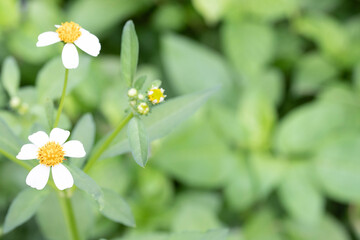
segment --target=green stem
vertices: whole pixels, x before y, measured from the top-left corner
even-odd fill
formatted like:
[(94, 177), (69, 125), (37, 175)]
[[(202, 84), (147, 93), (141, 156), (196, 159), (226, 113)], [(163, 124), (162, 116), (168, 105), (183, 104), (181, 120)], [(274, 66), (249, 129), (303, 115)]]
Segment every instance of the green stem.
[(0, 149), (0, 154), (4, 155), (6, 157), (15, 163), (23, 167), (29, 171), (33, 168), (32, 167), (26, 163), (18, 159), (14, 156), (6, 151), (2, 149)]
[(68, 79), (69, 68), (65, 70), (65, 75), (63, 88), (61, 97), (57, 113), (55, 122), (54, 123), (54, 128), (56, 128), (59, 122), (63, 107), (64, 103), (65, 95), (66, 95), (66, 91)]
[(67, 191), (59, 191), (58, 189), (58, 195), (64, 215), (66, 224), (68, 228), (70, 231), (71, 239), (74, 240), (80, 240), (79, 234), (77, 228), (77, 226), (73, 209), (70, 197), (67, 196)]
[(124, 127), (132, 118), (134, 116), (132, 112), (131, 112), (123, 119), (114, 131), (103, 143), (95, 152), (88, 161), (83, 170), (85, 171), (83, 172), (88, 172), (92, 167), (96, 161), (97, 160), (98, 160), (105, 150), (109, 147), (111, 143), (115, 138), (118, 134)]

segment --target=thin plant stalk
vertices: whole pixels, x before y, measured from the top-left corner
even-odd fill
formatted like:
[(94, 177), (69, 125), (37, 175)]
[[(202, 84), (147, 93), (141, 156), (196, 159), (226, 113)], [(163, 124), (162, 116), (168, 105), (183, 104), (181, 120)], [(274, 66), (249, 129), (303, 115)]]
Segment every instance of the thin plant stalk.
[(58, 195), (62, 209), (62, 210), (64, 214), (66, 224), (70, 232), (71, 238), (73, 240), (80, 240), (80, 236), (78, 230), (74, 212), (73, 209), (70, 197), (67, 195), (67, 191), (62, 191), (58, 190)]
[(115, 138), (128, 122), (132, 119), (134, 115), (133, 112), (131, 112), (121, 121), (117, 127), (113, 132), (103, 143), (95, 152), (90, 158), (84, 168), (84, 172), (88, 172), (92, 167), (94, 164), (100, 157), (103, 153), (110, 145)]
[(62, 111), (64, 103), (66, 92), (67, 85), (68, 81), (68, 77), (69, 69), (66, 69), (65, 71), (65, 75), (63, 88), (61, 97), (57, 113), (56, 118), (54, 123), (54, 127), (55, 129), (58, 125)]

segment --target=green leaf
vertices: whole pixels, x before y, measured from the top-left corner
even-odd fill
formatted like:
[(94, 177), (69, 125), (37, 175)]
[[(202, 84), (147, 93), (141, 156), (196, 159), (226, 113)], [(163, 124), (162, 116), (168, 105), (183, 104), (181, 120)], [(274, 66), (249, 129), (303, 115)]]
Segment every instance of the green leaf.
[(250, 91), (245, 93), (241, 99), (240, 106), (237, 115), (239, 125), (243, 128), (244, 140), (246, 141), (242, 144), (250, 149), (255, 150), (261, 150), (268, 149), (270, 145), (272, 138), (272, 133), (273, 127), (275, 123), (276, 115), (275, 108), (272, 103), (267, 100), (260, 92), (254, 91)]
[[(277, 188), (283, 177), (284, 173), (287, 169), (286, 163), (280, 159), (276, 158), (269, 154), (259, 153), (253, 153), (249, 156), (239, 156), (240, 158), (228, 173), (229, 177), (228, 183), (225, 188), (225, 198), (232, 209), (238, 211), (242, 211), (247, 209), (255, 203), (260, 200), (266, 199), (273, 190)], [(240, 194), (242, 197), (238, 198)]]
[(311, 167), (309, 164), (299, 164), (294, 163), (289, 169), (280, 186), (279, 191), (280, 200), (285, 208), (294, 219), (301, 223), (316, 224), (320, 221), (323, 216), (324, 212), (324, 207), (325, 203), (323, 197), (317, 188), (316, 189), (315, 181), (312, 174)]
[(251, 19), (274, 22), (275, 21), (279, 21), (284, 18), (288, 18), (293, 16), (298, 10), (299, 6), (298, 6), (301, 1), (295, 0), (254, 0), (250, 1), (244, 0), (233, 0), (231, 5), (228, 7), (227, 12), (231, 14), (235, 18), (245, 19), (250, 16)]
[[(65, 72), (62, 62), (60, 57), (56, 57), (48, 62), (39, 72), (36, 79), (36, 83), (39, 102), (44, 102), (48, 99), (54, 100), (61, 97), (61, 89), (63, 88)], [(69, 72), (69, 80), (67, 88), (67, 93), (70, 93), (73, 88), (79, 83), (84, 80), (88, 73), (90, 62), (90, 57), (86, 56), (80, 56), (80, 63), (81, 63), (77, 69), (71, 70)]]
[[(80, 141), (83, 144), (86, 154), (89, 155), (92, 149), (94, 143), (96, 131), (96, 128), (94, 120), (91, 114), (88, 113), (83, 116), (77, 123), (74, 128), (71, 135), (71, 139)], [(78, 167), (80, 168), (83, 164), (86, 158), (86, 157), (82, 158), (79, 158), (73, 159), (72, 163)]]
[(130, 20), (126, 22), (126, 23), (123, 29), (121, 47), (120, 63), (121, 65), (121, 77), (122, 81), (126, 81), (128, 86), (132, 86), (134, 79), (138, 62), (139, 49), (139, 45), (138, 40), (133, 22)]
[(103, 193), (101, 189), (92, 178), (85, 173), (83, 171), (73, 164), (68, 164), (66, 166), (73, 176), (75, 185), (80, 189), (86, 192), (90, 195), (98, 202), (100, 210), (104, 208), (104, 197)]
[(347, 231), (342, 224), (332, 217), (328, 215), (322, 218), (320, 222), (317, 224), (300, 223), (296, 221), (289, 221), (285, 222), (284, 226), (285, 228), (286, 234), (288, 240), (312, 240), (316, 239), (337, 240), (347, 240), (351, 239)]
[(339, 101), (328, 100), (324, 100), (301, 106), (297, 108), (284, 117), (277, 130), (276, 138), (274, 142), (277, 150), (285, 154), (307, 154), (311, 153), (320, 147), (321, 145), (330, 140), (351, 132), (358, 131), (360, 128), (360, 115), (358, 109), (358, 107), (352, 104), (346, 104)]
[(113, 221), (123, 224), (130, 227), (135, 227), (135, 221), (130, 208), (123, 198), (122, 198), (116, 193), (112, 191), (107, 189), (103, 189), (104, 197), (104, 208), (100, 210), (103, 215)]
[(45, 111), (48, 122), (49, 129), (52, 129), (54, 125), (54, 117), (55, 119), (54, 113), (55, 115), (54, 105), (52, 101), (53, 100), (47, 99), (45, 102)]
[(244, 235), (244, 239), (259, 240), (286, 240), (281, 237), (279, 229), (280, 227), (279, 221), (277, 217), (271, 209), (262, 209), (252, 214), (251, 218), (248, 220), (243, 228)]
[(356, 134), (335, 139), (320, 149), (316, 155), (316, 171), (320, 184), (327, 195), (337, 200), (345, 202), (356, 202), (360, 200), (360, 191), (359, 187), (360, 181), (360, 174), (359, 176), (360, 166), (359, 158), (360, 150), (360, 138)]
[[(174, 232), (192, 232), (197, 231), (201, 232), (222, 227), (222, 225), (218, 217), (218, 213), (209, 207), (205, 201), (200, 201), (194, 202), (189, 201), (183, 202), (177, 205), (181, 205), (176, 208), (175, 213), (173, 217), (171, 229)], [(183, 239), (189, 239), (184, 237)]]
[[(112, 31), (110, 30), (117, 26), (117, 24), (133, 16), (138, 12), (148, 8), (152, 6), (154, 2), (146, 0), (138, 0), (134, 1), (122, 0), (104, 0), (100, 1), (96, 0), (82, 0), (80, 1), (73, 1), (69, 2), (68, 14), (67, 19), (70, 19), (75, 22), (78, 23), (87, 30), (94, 34), (98, 36), (105, 36), (106, 34), (110, 35)], [(93, 17), (100, 14), (102, 16), (98, 18)]]
[(19, 193), (12, 203), (5, 218), (4, 229), (4, 233), (7, 233), (25, 222), (31, 218), (42, 204), (43, 200), (45, 199), (49, 192), (45, 190), (41, 191), (29, 188), (27, 188), (20, 193)]
[(338, 72), (335, 66), (324, 57), (317, 53), (311, 53), (302, 57), (298, 63), (294, 76), (295, 80), (294, 89), (295, 93), (302, 95), (303, 94), (307, 95), (316, 93), (316, 91), (320, 89), (324, 84), (329, 82), (335, 78)]
[(273, 57), (276, 43), (275, 35), (270, 25), (268, 25), (246, 21), (230, 21), (223, 24), (222, 35), (224, 52), (233, 64), (245, 83), (250, 84), (259, 73), (263, 71), (265, 66), (270, 62)]
[(15, 156), (16, 156), (20, 149), (22, 143), (20, 139), (16, 136), (7, 124), (1, 117), (0, 120), (0, 127), (1, 131), (0, 138), (0, 149), (4, 150), (9, 153)]
[(190, 186), (199, 187), (215, 188), (225, 185), (229, 176), (229, 172), (236, 158), (225, 143), (219, 138), (214, 129), (207, 120), (207, 115), (195, 119), (179, 129), (173, 134), (166, 138), (161, 144), (161, 148), (156, 152), (152, 158), (153, 163), (161, 169), (178, 180)]
[(12, 97), (16, 96), (17, 91), (20, 85), (20, 71), (15, 59), (12, 57), (7, 57), (4, 61), (2, 68), (1, 77), (2, 82), (4, 87), (8, 94)]
[[(218, 88), (210, 89), (179, 97), (166, 101), (162, 104), (154, 108), (152, 112), (149, 116), (144, 119), (144, 123), (148, 133), (150, 141), (160, 138), (166, 135), (174, 129), (178, 125), (186, 120), (192, 115), (207, 101), (210, 96), (216, 92)], [(102, 158), (110, 157), (119, 155), (124, 153), (130, 151), (129, 141), (124, 137), (119, 140), (119, 141), (104, 152)]]
[(219, 21), (223, 16), (230, 2), (229, 0), (192, 0), (192, 2), (196, 10), (204, 17), (208, 24), (213, 24)]
[(132, 118), (128, 125), (127, 135), (129, 140), (130, 148), (131, 146), (131, 151), (135, 161), (142, 167), (145, 167), (146, 164), (148, 159), (149, 143), (149, 139), (144, 125), (142, 121), (142, 120), (137, 117), (133, 117), (135, 118)]
[(347, 63), (349, 59), (350, 54), (347, 54), (348, 47), (351, 43), (349, 36), (344, 28), (340, 22), (335, 18), (333, 18), (326, 14), (322, 13), (316, 13), (316, 11), (310, 14), (302, 16), (296, 20), (294, 25), (297, 31), (304, 36), (309, 38), (315, 42), (326, 56), (333, 58), (340, 66)]
[(212, 50), (184, 37), (178, 35), (168, 34), (163, 37), (161, 42), (162, 48), (162, 58), (165, 66), (165, 70), (169, 77), (169, 80), (175, 91), (180, 94), (186, 94), (201, 90), (208, 89), (212, 87), (221, 85), (222, 87), (218, 94), (225, 100), (230, 100), (229, 95), (230, 93), (234, 94), (234, 90), (231, 73), (230, 73), (229, 68), (224, 58)]

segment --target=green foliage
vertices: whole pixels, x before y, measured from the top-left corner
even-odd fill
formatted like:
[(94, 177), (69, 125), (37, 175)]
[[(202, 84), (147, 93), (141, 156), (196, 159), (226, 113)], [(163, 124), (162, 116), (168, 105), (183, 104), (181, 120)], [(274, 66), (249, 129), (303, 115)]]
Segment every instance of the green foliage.
[(31, 218), (35, 214), (37, 210), (42, 204), (42, 203), (48, 194), (48, 191), (42, 191), (40, 192), (34, 189), (29, 188), (24, 190), (20, 193), (18, 195), (14, 200), (11, 205), (6, 216), (4, 226), (4, 233), (7, 233), (25, 222)]
[[(1, 219), (0, 239), (46, 239), (71, 240), (71, 234), (61, 198), (70, 198), (80, 239), (161, 240), (351, 240), (360, 237), (360, 139), (360, 63), (360, 21), (355, 0), (198, 0), (178, 1), (120, 0), (28, 1), (0, 0), (0, 212), (8, 214)], [(95, 59), (79, 50), (80, 66), (70, 71), (65, 103), (59, 126), (72, 132), (69, 139), (82, 141), (86, 152), (86, 157), (65, 159), (64, 163), (73, 176), (76, 187), (63, 192), (55, 192), (49, 186), (45, 191), (23, 190), (27, 171), (12, 162), (29, 135), (39, 130), (50, 131), (53, 125), (63, 85), (64, 71), (61, 61), (62, 43), (37, 49), (36, 42), (39, 33), (56, 30), (53, 25), (72, 20), (97, 36), (101, 44), (101, 54)], [(127, 95), (129, 88), (135, 88), (146, 97), (152, 85), (161, 86), (167, 96), (162, 104), (151, 105), (151, 113), (139, 116)], [(132, 112), (136, 115), (102, 152), (89, 170), (83, 170), (122, 120)], [(29, 170), (35, 161), (20, 162)], [(37, 221), (28, 221), (34, 213)]]
[(80, 189), (86, 192), (90, 195), (98, 202), (100, 210), (104, 208), (105, 202), (103, 193), (101, 189), (96, 183), (93, 179), (92, 179), (80, 169), (76, 166), (69, 164), (67, 167), (73, 176), (75, 185)]
[(144, 124), (141, 119), (140, 119), (136, 117), (129, 122), (127, 132), (129, 142), (132, 154), (137, 164), (144, 168), (146, 164), (148, 159), (149, 143), (149, 141), (147, 133)]
[(121, 70), (121, 79), (126, 82), (128, 86), (132, 86), (138, 62), (139, 49), (139, 45), (137, 36), (135, 31), (135, 27), (132, 21), (129, 21), (125, 24), (122, 35), (121, 52), (120, 58)]
[(1, 77), (2, 83), (5, 89), (10, 96), (13, 97), (17, 95), (17, 91), (19, 87), (20, 83), (20, 74), (18, 66), (14, 58), (13, 57), (9, 57), (4, 60), (4, 61), (1, 73)]
[(124, 224), (131, 227), (135, 227), (135, 221), (132, 215), (131, 210), (127, 203), (116, 193), (112, 191), (107, 189), (103, 189), (104, 197), (104, 208), (101, 209), (101, 213), (106, 217), (116, 222)]

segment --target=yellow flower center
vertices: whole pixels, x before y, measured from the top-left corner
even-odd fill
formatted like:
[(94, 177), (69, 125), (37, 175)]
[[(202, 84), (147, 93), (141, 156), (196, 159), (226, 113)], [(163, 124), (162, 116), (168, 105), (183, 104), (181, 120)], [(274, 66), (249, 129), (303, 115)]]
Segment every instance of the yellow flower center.
[(52, 141), (47, 143), (43, 146), (39, 148), (37, 157), (40, 161), (40, 165), (41, 164), (48, 166), (54, 166), (58, 164), (63, 162), (65, 153), (62, 146), (61, 145), (57, 143)]
[(61, 26), (55, 31), (58, 33), (59, 37), (63, 42), (68, 43), (72, 43), (78, 39), (81, 35), (80, 27), (79, 24), (77, 24), (71, 21), (72, 22), (66, 22), (61, 24)]
[(166, 96), (166, 95), (163, 94), (163, 89), (156, 88), (152, 88), (148, 93), (148, 97), (150, 101), (154, 104), (156, 104), (162, 102)]

